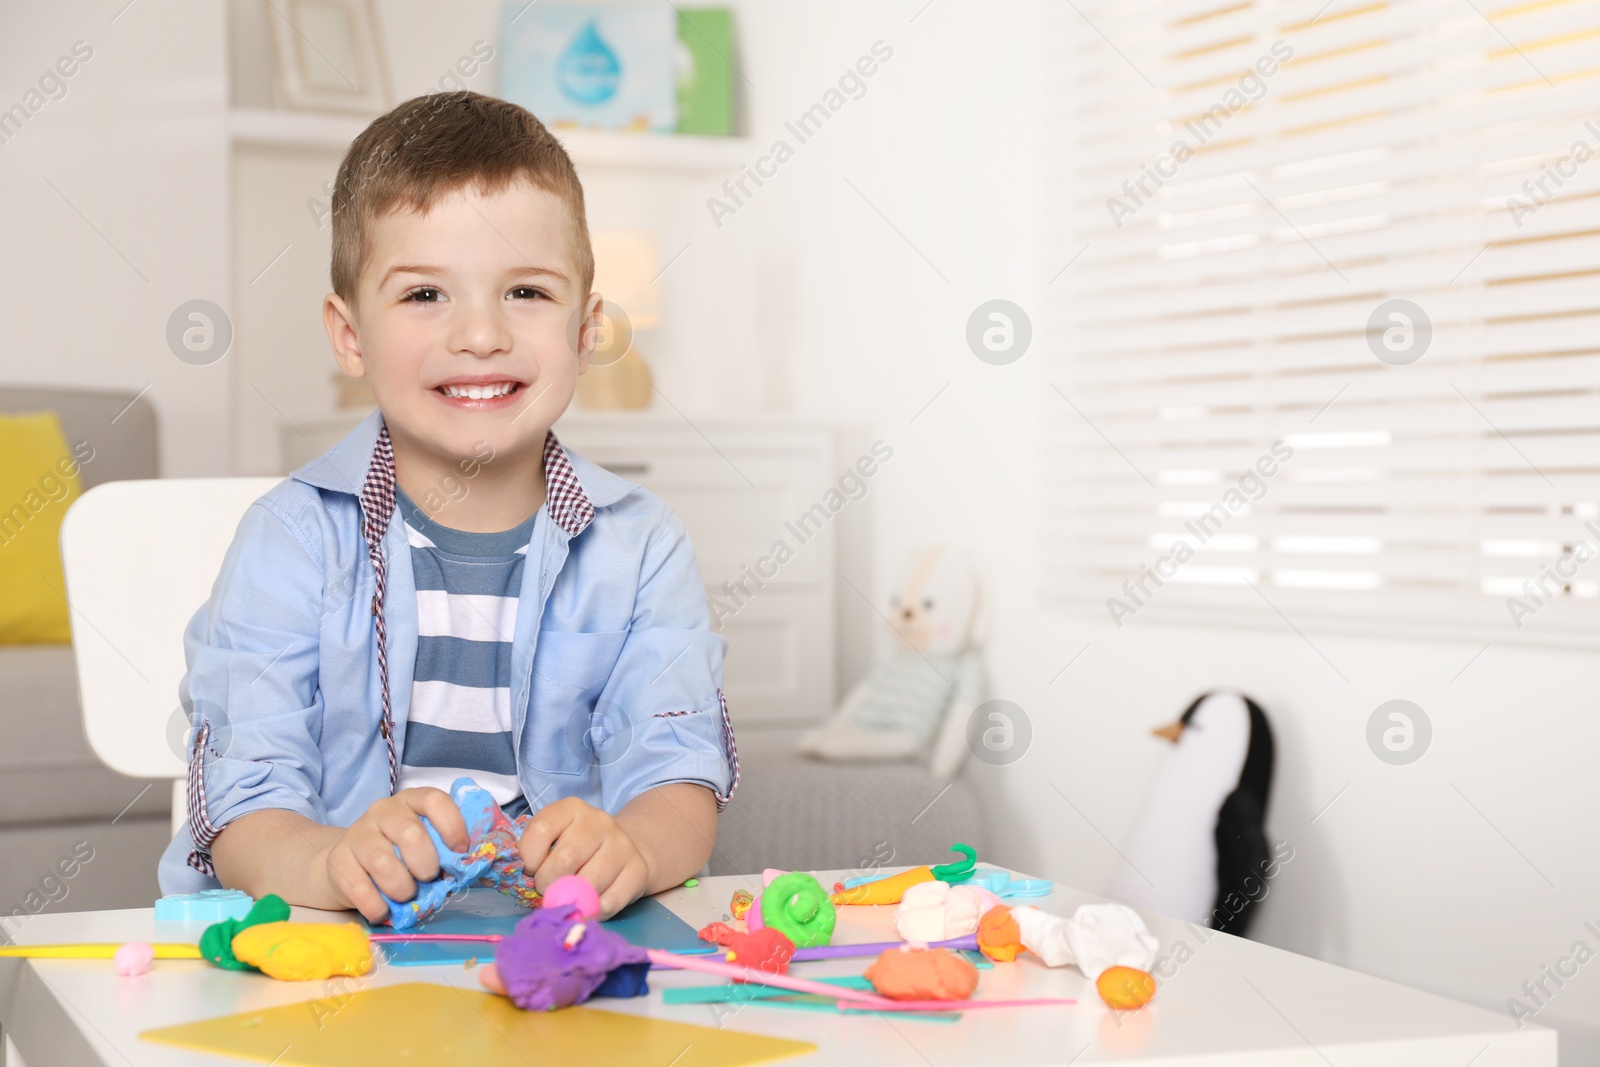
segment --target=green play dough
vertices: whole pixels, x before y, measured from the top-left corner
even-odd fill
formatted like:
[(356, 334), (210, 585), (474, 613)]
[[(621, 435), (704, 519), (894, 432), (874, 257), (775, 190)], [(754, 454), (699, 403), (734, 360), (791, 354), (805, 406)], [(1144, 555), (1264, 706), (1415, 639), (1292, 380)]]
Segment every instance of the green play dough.
[(241, 971), (256, 971), (256, 967), (236, 959), (232, 949), (232, 941), (239, 932), (253, 926), (289, 920), (290, 908), (284, 900), (276, 895), (268, 894), (255, 903), (244, 919), (226, 920), (208, 926), (199, 940), (199, 949), (202, 956), (220, 967)]
[(963, 860), (936, 866), (930, 868), (935, 878), (948, 884), (955, 884), (966, 880), (971, 877), (975, 870), (976, 852), (971, 846), (960, 843), (953, 844), (949, 851), (960, 853), (964, 858)]
[(781, 932), (797, 947), (816, 947), (829, 944), (836, 922), (836, 910), (827, 892), (813, 875), (803, 872), (789, 872), (774, 879), (762, 893), (760, 906), (764, 924)]

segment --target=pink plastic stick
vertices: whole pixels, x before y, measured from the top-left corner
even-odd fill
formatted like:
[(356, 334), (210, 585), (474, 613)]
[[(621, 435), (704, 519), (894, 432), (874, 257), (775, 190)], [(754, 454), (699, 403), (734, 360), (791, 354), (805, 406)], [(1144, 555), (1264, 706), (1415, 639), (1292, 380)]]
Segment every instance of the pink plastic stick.
[[(1007, 1000), (903, 1001), (884, 998), (886, 1003), (894, 1010), (908, 1011), (961, 1011), (978, 1009), (1073, 1005), (1078, 1002), (1073, 998), (1040, 998)], [(839, 1001), (839, 1009), (866, 1010), (878, 1010), (878, 1006), (849, 1001)]]
[(902, 1001), (843, 987), (743, 967), (698, 956), (682, 956), (660, 950), (647, 950), (652, 963), (772, 986), (797, 992), (818, 994), (835, 1000), (839, 1009), (895, 1011), (959, 1011), (973, 1009), (1074, 1005), (1074, 998), (1043, 998), (1016, 1000), (974, 1001)]
[(653, 963), (729, 978), (741, 979), (751, 982), (799, 992), (817, 994), (836, 1000), (843, 999), (880, 1009), (892, 1007), (895, 1001), (862, 991), (731, 964), (699, 956), (679, 955), (662, 950), (650, 949), (646, 952)]
[(369, 940), (375, 942), (438, 942), (459, 941), (482, 942), (500, 942), (504, 935), (494, 934), (475, 935), (471, 934), (411, 933), (391, 933), (389, 934), (369, 934)]

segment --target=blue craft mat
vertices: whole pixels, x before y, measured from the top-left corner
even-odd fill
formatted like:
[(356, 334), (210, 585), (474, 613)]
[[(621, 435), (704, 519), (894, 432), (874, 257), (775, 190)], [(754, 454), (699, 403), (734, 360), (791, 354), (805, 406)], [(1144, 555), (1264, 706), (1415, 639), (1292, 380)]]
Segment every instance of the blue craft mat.
[[(717, 947), (700, 939), (696, 930), (653, 897), (643, 897), (603, 924), (603, 928), (618, 934), (636, 946), (689, 954), (715, 953)], [(511, 935), (517, 922), (529, 913), (509, 897), (490, 887), (471, 887), (456, 894), (438, 914), (415, 930), (419, 933), (482, 934)], [(375, 943), (389, 965), (401, 966), (460, 964), (475, 958), (485, 962), (493, 959), (495, 942), (394, 942)], [(370, 933), (394, 933), (391, 927), (366, 924)]]

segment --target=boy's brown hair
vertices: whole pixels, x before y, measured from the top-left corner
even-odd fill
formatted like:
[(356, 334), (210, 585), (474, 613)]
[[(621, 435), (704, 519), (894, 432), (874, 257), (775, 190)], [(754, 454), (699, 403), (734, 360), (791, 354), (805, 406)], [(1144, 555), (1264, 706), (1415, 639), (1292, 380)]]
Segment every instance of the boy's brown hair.
[(492, 196), (520, 178), (556, 196), (567, 206), (579, 300), (587, 296), (593, 283), (594, 259), (586, 222), (583, 190), (566, 150), (534, 115), (516, 104), (470, 91), (430, 93), (405, 102), (373, 121), (351, 144), (338, 171), (331, 200), (332, 228), (331, 284), (336, 294), (354, 307), (360, 274), (366, 263), (371, 225), (380, 217), (395, 210), (428, 211), (442, 196), (469, 186)]

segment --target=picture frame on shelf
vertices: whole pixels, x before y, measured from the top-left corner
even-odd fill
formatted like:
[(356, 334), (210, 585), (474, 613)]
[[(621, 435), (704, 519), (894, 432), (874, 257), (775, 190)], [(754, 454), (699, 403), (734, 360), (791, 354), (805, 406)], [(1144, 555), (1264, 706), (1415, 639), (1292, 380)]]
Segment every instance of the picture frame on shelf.
[(275, 85), (279, 105), (286, 109), (375, 115), (389, 109), (393, 101), (373, 0), (264, 0), (273, 41)]

